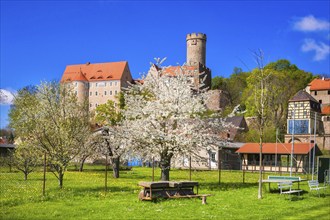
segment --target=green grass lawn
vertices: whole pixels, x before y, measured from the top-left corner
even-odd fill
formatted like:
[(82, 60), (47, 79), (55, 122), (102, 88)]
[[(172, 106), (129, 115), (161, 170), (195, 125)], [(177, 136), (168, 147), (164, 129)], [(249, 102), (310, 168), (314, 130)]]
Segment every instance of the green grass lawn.
[[(330, 219), (330, 187), (325, 191), (325, 195), (319, 197), (314, 193), (310, 193), (306, 182), (300, 183), (300, 188), (304, 190), (303, 194), (299, 197), (294, 197), (290, 200), (288, 196), (279, 195), (276, 184), (271, 185), (271, 191), (268, 190), (268, 184), (264, 184), (262, 201), (257, 199), (258, 188), (257, 181), (258, 173), (246, 173), (244, 185), (242, 181), (242, 173), (238, 171), (222, 171), (221, 184), (218, 186), (218, 171), (192, 171), (192, 180), (200, 182), (199, 192), (213, 195), (207, 199), (208, 205), (202, 205), (200, 199), (183, 199), (161, 200), (154, 202), (138, 200), (138, 192), (142, 189), (136, 184), (140, 181), (151, 181), (151, 168), (134, 168), (130, 171), (121, 171), (119, 179), (113, 179), (109, 171), (108, 192), (104, 192), (104, 171), (98, 167), (87, 166), (85, 172), (66, 171), (64, 178), (64, 188), (60, 190), (56, 179), (52, 173), (47, 173), (46, 196), (42, 197), (42, 172), (31, 173), (27, 181), (23, 181), (23, 174), (19, 172), (8, 173), (8, 169), (0, 168), (0, 175), (1, 187), (0, 191), (1, 197), (0, 219)], [(171, 180), (189, 180), (189, 171), (179, 170), (171, 170)], [(157, 168), (155, 175), (159, 179), (160, 172)]]

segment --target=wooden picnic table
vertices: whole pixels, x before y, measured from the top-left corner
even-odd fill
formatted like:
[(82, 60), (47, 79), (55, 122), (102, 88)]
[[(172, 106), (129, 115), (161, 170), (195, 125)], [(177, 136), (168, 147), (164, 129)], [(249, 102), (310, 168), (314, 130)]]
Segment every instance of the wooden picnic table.
[[(138, 185), (144, 188), (140, 191), (139, 195), (139, 199), (142, 200), (153, 200), (159, 198), (194, 198), (199, 197), (197, 198), (202, 198), (202, 203), (206, 205), (206, 197), (211, 195), (207, 194), (203, 194), (203, 195), (198, 194), (198, 191), (199, 183), (195, 181), (160, 181), (156, 182), (140, 182)], [(196, 188), (196, 195), (194, 192), (194, 188)]]

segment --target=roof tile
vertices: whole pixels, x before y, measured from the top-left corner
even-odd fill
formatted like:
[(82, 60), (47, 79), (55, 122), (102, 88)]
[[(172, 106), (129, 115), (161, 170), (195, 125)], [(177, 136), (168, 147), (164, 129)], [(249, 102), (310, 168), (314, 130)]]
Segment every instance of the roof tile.
[[(265, 154), (291, 154), (292, 143), (264, 143), (262, 147), (262, 153)], [(236, 153), (248, 153), (253, 154), (260, 153), (260, 148), (259, 143), (246, 143), (246, 144), (242, 146), (239, 150), (236, 151)], [(306, 143), (294, 143), (294, 149), (293, 154), (308, 154), (310, 151), (314, 146), (314, 144)]]
[(61, 82), (78, 81), (103, 81), (110, 78), (113, 80), (120, 80), (127, 64), (127, 61), (123, 61), (121, 62), (96, 63), (95, 64), (85, 63), (87, 64), (70, 65), (66, 66), (66, 68), (62, 77)]
[(310, 90), (314, 91), (315, 90), (330, 90), (330, 78), (324, 78), (322, 79), (315, 79), (309, 84), (310, 88)]

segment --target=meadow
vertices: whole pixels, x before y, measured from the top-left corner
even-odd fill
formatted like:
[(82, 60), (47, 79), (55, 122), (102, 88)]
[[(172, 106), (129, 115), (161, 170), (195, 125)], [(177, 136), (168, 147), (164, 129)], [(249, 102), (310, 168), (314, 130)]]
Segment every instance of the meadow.
[[(192, 171), (192, 180), (200, 182), (199, 193), (213, 194), (207, 200), (208, 204), (202, 205), (200, 199), (161, 199), (154, 201), (138, 201), (138, 194), (141, 189), (137, 184), (141, 181), (151, 181), (152, 169), (148, 168), (135, 167), (131, 170), (121, 171), (119, 180), (112, 178), (112, 172), (108, 172), (108, 190), (105, 192), (105, 173), (102, 167), (87, 166), (84, 172), (70, 170), (65, 173), (63, 189), (59, 189), (57, 180), (52, 173), (47, 172), (46, 195), (42, 196), (43, 173), (39, 171), (30, 174), (28, 180), (24, 181), (23, 174), (17, 171), (9, 172), (7, 168), (1, 167), (0, 174), (1, 187), (0, 191), (1, 199), (0, 219), (126, 219), (330, 219), (330, 186), (320, 198), (316, 193), (309, 192), (307, 182), (302, 182), (299, 187), (304, 190), (300, 197), (296, 196), (290, 197), (279, 194), (276, 184), (271, 184), (271, 190), (268, 189), (268, 184), (263, 184), (263, 199), (259, 200), (257, 196), (258, 192), (258, 173), (245, 173), (245, 183), (242, 183), (242, 171), (222, 171), (220, 186), (218, 182), (218, 171)], [(170, 173), (171, 180), (189, 180), (189, 171), (172, 169)], [(159, 178), (160, 170), (156, 168), (155, 179)], [(298, 187), (295, 182), (294, 187)], [(299, 175), (303, 178), (308, 177)]]

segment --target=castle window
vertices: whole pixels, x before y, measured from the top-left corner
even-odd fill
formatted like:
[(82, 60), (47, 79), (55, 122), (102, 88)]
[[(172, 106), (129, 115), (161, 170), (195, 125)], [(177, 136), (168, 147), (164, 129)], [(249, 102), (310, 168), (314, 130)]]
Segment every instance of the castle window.
[(112, 86), (112, 82), (110, 82), (110, 86)]
[(304, 105), (305, 104), (301, 103), (301, 107), (304, 107)]
[(110, 91), (110, 95), (112, 95), (112, 91)]
[(96, 97), (98, 94), (97, 90), (95, 93)]
[(90, 107), (92, 107), (92, 103), (90, 103)]
[(95, 106), (96, 107), (99, 105), (96, 103)]
[(104, 91), (104, 95), (107, 95), (107, 91)]
[(307, 111), (304, 111), (303, 114), (305, 116), (307, 116)]
[(99, 86), (98, 85), (98, 83), (95, 83), (95, 87)]
[(115, 92), (115, 95), (117, 95), (117, 89)]
[(314, 95), (316, 96), (317, 95), (317, 91), (314, 91)]
[(75, 95), (77, 95), (77, 91), (75, 91)]
[(90, 92), (90, 96), (92, 96), (92, 92)]
[(79, 83), (75, 82), (75, 86), (79, 85), (77, 84)]
[(322, 100), (319, 100), (319, 103), (322, 104)]
[(115, 83), (115, 86), (117, 86), (117, 80)]
[(328, 95), (330, 95), (330, 90), (328, 90)]

